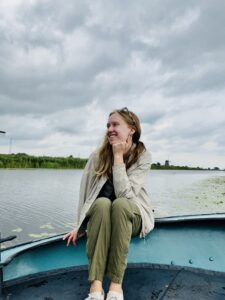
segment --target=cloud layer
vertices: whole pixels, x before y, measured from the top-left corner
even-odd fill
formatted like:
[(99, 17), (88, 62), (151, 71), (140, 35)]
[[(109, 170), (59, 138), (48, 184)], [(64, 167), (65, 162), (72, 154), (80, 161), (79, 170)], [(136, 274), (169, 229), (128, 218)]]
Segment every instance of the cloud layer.
[(108, 114), (111, 110), (125, 106), (137, 113), (142, 123), (143, 135), (142, 139), (153, 153), (153, 161), (163, 162), (169, 158), (173, 164), (209, 167), (218, 166), (225, 169), (224, 153), (225, 147), (222, 135), (225, 127), (225, 103), (224, 99), (225, 83), (225, 22), (224, 17), (225, 3), (221, 1), (182, 1), (174, 0), (146, 1), (74, 1), (44, 0), (32, 1), (18, 0), (10, 1), (2, 0), (0, 4), (0, 130), (8, 131), (6, 136), (0, 135), (0, 151), (8, 154), (10, 137), (12, 141), (12, 152), (25, 152), (30, 154), (64, 156), (73, 155), (87, 157), (94, 148), (100, 144), (104, 133)]

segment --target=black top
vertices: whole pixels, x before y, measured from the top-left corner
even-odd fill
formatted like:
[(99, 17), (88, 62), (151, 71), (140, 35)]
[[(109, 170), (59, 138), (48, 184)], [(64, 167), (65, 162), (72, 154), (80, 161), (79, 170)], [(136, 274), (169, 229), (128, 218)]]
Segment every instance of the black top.
[(114, 201), (116, 199), (116, 195), (115, 195), (113, 183), (108, 179), (105, 184), (104, 184), (97, 197), (97, 198), (104, 197), (105, 197), (111, 200), (112, 201)]

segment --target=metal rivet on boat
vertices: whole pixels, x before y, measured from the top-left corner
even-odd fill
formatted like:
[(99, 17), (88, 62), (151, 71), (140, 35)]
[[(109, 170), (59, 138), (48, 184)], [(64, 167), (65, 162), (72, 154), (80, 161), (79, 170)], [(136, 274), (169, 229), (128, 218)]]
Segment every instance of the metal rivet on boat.
[(210, 262), (211, 261), (214, 261), (214, 258), (213, 257), (209, 257)]
[(176, 263), (173, 261), (171, 261), (171, 265), (174, 265)]
[(189, 259), (189, 263), (192, 264), (193, 264), (193, 260), (191, 259)]

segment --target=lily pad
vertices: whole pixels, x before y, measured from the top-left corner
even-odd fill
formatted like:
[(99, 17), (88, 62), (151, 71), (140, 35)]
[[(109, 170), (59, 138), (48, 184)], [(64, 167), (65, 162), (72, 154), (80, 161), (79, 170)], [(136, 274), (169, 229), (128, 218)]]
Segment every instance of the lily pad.
[(33, 238), (37, 238), (48, 237), (49, 235), (49, 233), (43, 232), (45, 233), (41, 233), (37, 234), (33, 233), (28, 234), (29, 236)]
[(50, 224), (52, 223), (47, 223), (40, 226), (41, 229), (45, 228), (46, 229), (50, 229), (50, 230), (55, 228)]
[(12, 232), (18, 232), (18, 233), (22, 231), (23, 231), (23, 229), (19, 227), (15, 229), (12, 229)]

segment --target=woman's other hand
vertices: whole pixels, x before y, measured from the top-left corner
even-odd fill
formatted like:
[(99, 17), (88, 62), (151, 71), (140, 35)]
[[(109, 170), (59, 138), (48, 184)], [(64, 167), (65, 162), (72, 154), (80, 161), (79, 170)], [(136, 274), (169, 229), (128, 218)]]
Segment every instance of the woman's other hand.
[(77, 231), (78, 230), (74, 229), (68, 233), (67, 234), (63, 236), (63, 240), (69, 239), (67, 241), (67, 247), (68, 247), (71, 241), (72, 241), (75, 246), (76, 244), (77, 235)]

